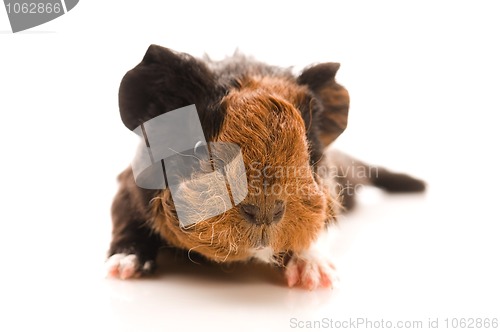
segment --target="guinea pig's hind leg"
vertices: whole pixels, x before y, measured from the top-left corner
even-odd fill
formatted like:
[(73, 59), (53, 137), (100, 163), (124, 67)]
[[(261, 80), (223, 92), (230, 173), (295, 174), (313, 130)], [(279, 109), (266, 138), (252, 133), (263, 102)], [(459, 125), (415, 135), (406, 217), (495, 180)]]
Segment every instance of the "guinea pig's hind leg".
[(318, 250), (312, 248), (301, 252), (293, 254), (285, 269), (285, 276), (288, 286), (291, 287), (297, 286), (312, 290), (319, 288), (333, 288), (338, 279), (336, 275), (335, 267), (328, 258), (324, 257)]

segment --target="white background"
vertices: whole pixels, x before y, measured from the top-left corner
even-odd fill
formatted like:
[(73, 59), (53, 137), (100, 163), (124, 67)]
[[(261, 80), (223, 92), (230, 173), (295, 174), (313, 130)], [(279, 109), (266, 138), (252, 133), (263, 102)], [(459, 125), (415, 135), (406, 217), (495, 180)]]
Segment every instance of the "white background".
[[(346, 319), (423, 320), (439, 318), (441, 328), (446, 318), (500, 318), (499, 218), (498, 213), (498, 162), (500, 95), (499, 9), (495, 1), (385, 1), (229, 2), (81, 1), (71, 12), (51, 22), (22, 33), (12, 34), (5, 11), (0, 8), (0, 113), (2, 117), (0, 179), (0, 331), (148, 331), (189, 330), (292, 331), (290, 320)], [(309, 64), (324, 61), (342, 62), (337, 80), (349, 89), (352, 101), (349, 126), (337, 145), (355, 156), (424, 178), (430, 187), (425, 195), (388, 196), (374, 190), (363, 192), (360, 206), (331, 231), (329, 248), (342, 280), (338, 289), (311, 292), (286, 288), (278, 272), (262, 266), (237, 266), (224, 270), (169, 260), (158, 277), (134, 282), (103, 279), (103, 263), (109, 239), (110, 225), (109, 207), (116, 188), (115, 177), (129, 162), (135, 149), (135, 136), (121, 124), (117, 104), (118, 85), (125, 72), (137, 64), (151, 42), (200, 57), (205, 52), (218, 60), (238, 49), (270, 63), (300, 69)]]

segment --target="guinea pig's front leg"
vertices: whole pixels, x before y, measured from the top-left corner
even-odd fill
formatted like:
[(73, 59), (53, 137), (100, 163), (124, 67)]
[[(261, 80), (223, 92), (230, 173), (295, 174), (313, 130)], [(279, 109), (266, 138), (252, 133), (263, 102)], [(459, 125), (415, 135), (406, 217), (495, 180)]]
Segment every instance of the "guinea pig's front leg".
[(285, 268), (285, 277), (289, 287), (299, 286), (311, 290), (319, 288), (333, 288), (334, 284), (338, 281), (334, 264), (317, 249), (312, 247), (297, 253), (293, 253)]
[(127, 279), (152, 273), (155, 267), (155, 261), (160, 247), (163, 243), (160, 236), (153, 231), (146, 222), (148, 218), (147, 213), (147, 202), (149, 197), (144, 196), (144, 192), (134, 186), (122, 185), (115, 197), (112, 208), (112, 212), (113, 230), (111, 243), (106, 264), (107, 276)]
[(128, 279), (152, 273), (156, 266), (155, 262), (158, 251), (161, 245), (161, 239), (155, 234), (139, 220), (129, 220), (127, 225), (114, 232), (106, 264), (107, 276), (123, 279)]

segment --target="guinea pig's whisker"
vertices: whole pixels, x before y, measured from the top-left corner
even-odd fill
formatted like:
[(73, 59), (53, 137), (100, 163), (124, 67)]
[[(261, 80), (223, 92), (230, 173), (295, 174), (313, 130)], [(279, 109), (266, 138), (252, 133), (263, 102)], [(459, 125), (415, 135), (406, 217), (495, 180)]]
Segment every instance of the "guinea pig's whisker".
[(184, 154), (171, 148), (168, 149), (170, 150), (178, 155), (186, 157), (192, 157), (196, 159), (201, 162), (203, 162), (203, 160), (202, 160), (195, 155), (193, 154)]
[(324, 156), (322, 155), (319, 159), (312, 164), (312, 168), (313, 167), (317, 165), (323, 160)]
[(229, 247), (226, 255), (222, 261), (222, 262), (226, 262), (231, 252), (231, 247)]
[(197, 262), (191, 258), (191, 253), (192, 251), (197, 249), (198, 248), (203, 246), (204, 245), (200, 245), (193, 247), (189, 249), (187, 255), (189, 260), (194, 263), (198, 265), (201, 265), (199, 264), (201, 263)]
[(210, 246), (212, 246), (214, 242), (215, 230), (214, 226), (216, 225), (214, 224), (213, 223), (211, 228), (212, 230), (210, 238)]

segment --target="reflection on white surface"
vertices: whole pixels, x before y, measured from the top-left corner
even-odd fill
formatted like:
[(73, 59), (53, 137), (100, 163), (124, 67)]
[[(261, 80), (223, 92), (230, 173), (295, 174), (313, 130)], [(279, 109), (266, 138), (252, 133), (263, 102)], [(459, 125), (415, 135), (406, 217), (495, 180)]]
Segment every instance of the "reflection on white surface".
[[(446, 204), (442, 209), (433, 207), (437, 189), (431, 187), (428, 195), (388, 196), (384, 194), (377, 206), (362, 205), (333, 228), (327, 242), (341, 279), (338, 289), (313, 291), (287, 288), (279, 270), (258, 263), (238, 264), (223, 267), (200, 262), (195, 264), (187, 259), (167, 252), (161, 252), (159, 272), (154, 277), (127, 281), (103, 278), (103, 246), (96, 245), (90, 249), (83, 247), (84, 239), (102, 231), (99, 227), (84, 230), (76, 240), (79, 246), (57, 254), (58, 248), (41, 256), (20, 250), (28, 263), (16, 266), (16, 272), (4, 275), (2, 285), (2, 301), (14, 312), (1, 324), (17, 324), (20, 330), (29, 330), (43, 325), (59, 331), (70, 329), (80, 331), (105, 328), (112, 331), (164, 331), (175, 327), (188, 331), (204, 330), (209, 331), (240, 329), (244, 331), (291, 331), (290, 320), (294, 318), (303, 321), (327, 318), (339, 320), (354, 318), (426, 320), (430, 317), (445, 317), (449, 315), (495, 315), (499, 303), (498, 268), (492, 263), (499, 245), (485, 216), (478, 218), (472, 231), (469, 221), (462, 221), (459, 212), (448, 211)], [(427, 217), (430, 208), (437, 219)], [(76, 230), (73, 225), (67, 230)], [(29, 312), (30, 320), (24, 317)]]

